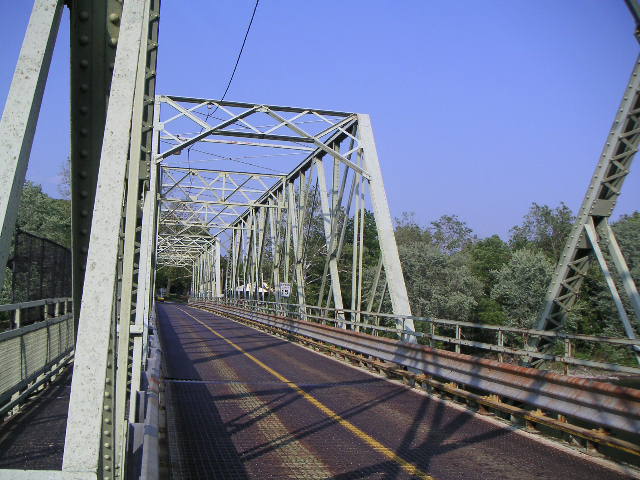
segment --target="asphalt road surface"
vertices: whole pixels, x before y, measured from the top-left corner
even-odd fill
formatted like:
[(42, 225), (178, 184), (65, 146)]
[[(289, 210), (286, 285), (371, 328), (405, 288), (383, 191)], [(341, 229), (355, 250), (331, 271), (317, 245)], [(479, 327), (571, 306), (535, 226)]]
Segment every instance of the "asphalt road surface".
[(208, 312), (178, 304), (159, 304), (159, 325), (166, 363), (167, 433), (172, 479), (388, 479), (433, 478), (440, 480), (463, 479), (600, 479), (621, 479), (630, 477), (606, 468), (588, 459), (521, 434), (476, 415), (286, 341)]

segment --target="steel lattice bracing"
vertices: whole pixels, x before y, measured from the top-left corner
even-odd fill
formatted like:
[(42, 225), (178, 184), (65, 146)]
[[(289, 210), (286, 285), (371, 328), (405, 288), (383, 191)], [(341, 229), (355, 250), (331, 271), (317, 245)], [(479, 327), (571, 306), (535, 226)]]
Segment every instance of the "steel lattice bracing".
[[(382, 308), (387, 292), (399, 334), (414, 329), (407, 297), (369, 117), (354, 113), (169, 96), (155, 97), (155, 84), (160, 0), (76, 0), (71, 5), (72, 133), (72, 177), (75, 316), (79, 313), (73, 383), (62, 472), (13, 472), (21, 478), (124, 478), (134, 428), (144, 420), (138, 401), (148, 336), (156, 267), (181, 267), (192, 274), (192, 296), (203, 298), (227, 297), (223, 302), (270, 297), (278, 302), (275, 311), (288, 302), (299, 305), (298, 318), (309, 318), (308, 305), (335, 310), (334, 324), (344, 327), (347, 313), (352, 324), (359, 323), (361, 312)], [(634, 336), (630, 311), (640, 314), (640, 299), (608, 221), (640, 140), (640, 98), (637, 65), (589, 190), (551, 286), (539, 328), (559, 329), (575, 300), (592, 254), (602, 268), (628, 336)], [(63, 4), (63, 0), (36, 0), (0, 128), (0, 181), (9, 188), (0, 189), (0, 264), (5, 262)], [(630, 301), (630, 309), (623, 304), (607, 262), (607, 250)], [(483, 376), (472, 368), (446, 369), (463, 373), (462, 384)], [(285, 298), (283, 284), (293, 286), (292, 298)], [(456, 349), (460, 350), (461, 327), (456, 324)], [(551, 343), (530, 346), (544, 349)]]
[[(156, 127), (160, 142), (155, 157), (161, 165), (158, 250), (158, 265), (185, 266), (193, 260), (193, 293), (202, 297), (216, 291), (227, 296), (270, 297), (281, 302), (279, 286), (283, 283), (293, 285), (293, 298), (297, 303), (356, 310), (371, 305), (375, 296), (388, 291), (394, 313), (409, 315), (410, 311), (369, 118), (365, 115), (324, 110), (274, 106), (183, 97), (159, 96), (162, 114)], [(375, 230), (366, 233), (377, 239), (380, 262), (374, 281), (366, 279), (364, 265), (366, 210), (373, 211)], [(216, 260), (221, 253), (224, 257), (224, 272), (214, 272), (222, 266)], [(380, 281), (380, 269), (384, 272), (385, 286)], [(404, 327), (413, 328), (408, 320)], [(238, 163), (246, 168), (238, 171)]]
[[(640, 57), (636, 63), (602, 153), (576, 220), (557, 266), (546, 296), (544, 308), (535, 327), (542, 330), (559, 330), (565, 325), (567, 315), (577, 300), (583, 281), (589, 270), (592, 258), (596, 258), (609, 288), (626, 335), (631, 339), (636, 338), (632, 320), (640, 321), (640, 297), (625, 260), (609, 224), (609, 220), (628, 174), (640, 140)], [(603, 250), (609, 253), (630, 303), (633, 314), (629, 315), (620, 295)], [(549, 349), (554, 343), (551, 339), (533, 344), (537, 349)], [(636, 357), (640, 363), (640, 357), (636, 349)]]

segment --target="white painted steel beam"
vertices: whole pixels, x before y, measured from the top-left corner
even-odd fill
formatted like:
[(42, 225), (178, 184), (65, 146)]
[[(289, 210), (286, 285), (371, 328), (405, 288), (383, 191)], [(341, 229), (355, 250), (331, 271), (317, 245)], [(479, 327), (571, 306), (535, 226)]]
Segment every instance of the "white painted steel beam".
[(30, 154), (59, 25), (63, 4), (63, 0), (36, 0), (34, 4), (0, 123), (0, 219), (1, 223), (0, 240), (0, 285), (3, 285), (6, 264), (12, 239)]
[(63, 471), (86, 472), (99, 472), (103, 466), (112, 468), (114, 458), (101, 458), (103, 430), (112, 431), (114, 426), (102, 422), (113, 412), (105, 411), (106, 374), (112, 356), (109, 351), (116, 305), (114, 301), (120, 225), (131, 130), (131, 123), (141, 37), (147, 26), (144, 16), (144, 2), (126, 2), (124, 7), (102, 148), (100, 165), (81, 310), (67, 426), (63, 464)]
[[(369, 115), (363, 114), (358, 114), (358, 136), (363, 152), (363, 159), (365, 167), (370, 175), (370, 193), (380, 245), (385, 274), (389, 287), (389, 291), (394, 314), (401, 315), (411, 315), (411, 311), (406, 287), (394, 234), (393, 225), (374, 138)], [(409, 318), (405, 324), (405, 329), (413, 331), (414, 327), (413, 323)]]

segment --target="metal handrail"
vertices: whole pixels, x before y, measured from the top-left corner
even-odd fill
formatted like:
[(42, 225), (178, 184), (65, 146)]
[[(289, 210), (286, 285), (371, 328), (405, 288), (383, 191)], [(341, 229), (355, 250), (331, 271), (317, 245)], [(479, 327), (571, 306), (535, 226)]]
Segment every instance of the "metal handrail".
[[(281, 315), (294, 316), (335, 326), (346, 325), (355, 330), (369, 330), (373, 333), (384, 332), (396, 335), (400, 338), (408, 336), (429, 340), (431, 346), (436, 342), (441, 342), (453, 347), (455, 352), (460, 353), (462, 346), (475, 348), (497, 355), (499, 361), (504, 361), (504, 355), (520, 358), (533, 358), (564, 364), (564, 373), (568, 373), (568, 366), (590, 367), (613, 372), (632, 374), (640, 374), (640, 368), (613, 363), (584, 359), (575, 357), (575, 341), (626, 346), (640, 346), (640, 339), (633, 339), (597, 336), (493, 325), (489, 325), (453, 320), (372, 312), (320, 307), (311, 305), (289, 304), (260, 300), (219, 298), (207, 299), (200, 299), (228, 305), (241, 305), (260, 311)], [(562, 354), (558, 355), (527, 350), (516, 345), (505, 345), (510, 336), (522, 336), (522, 344), (526, 345), (527, 338), (536, 337), (554, 337), (563, 341), (561, 345), (564, 350)], [(344, 319), (338, 316), (346, 313), (355, 318), (381, 317), (396, 321), (410, 319), (417, 325), (430, 325), (430, 331), (412, 331), (397, 327)], [(496, 333), (495, 343), (465, 339), (461, 328), (468, 328)], [(455, 328), (455, 337), (444, 335), (436, 331), (436, 326)]]
[(69, 297), (60, 297), (58, 298), (53, 298), (30, 301), (22, 302), (11, 304), (6, 304), (0, 305), (0, 312), (8, 311), (12, 311), (52, 304), (67, 302), (71, 302), (73, 300)]
[(373, 336), (304, 320), (287, 318), (225, 305), (211, 301), (194, 302), (214, 311), (248, 320), (367, 355), (420, 372), (430, 376), (526, 404), (531, 407), (553, 412), (604, 427), (635, 434), (640, 431), (640, 391), (607, 383), (572, 377), (504, 363), (387, 338)]
[[(61, 370), (72, 357), (74, 346), (74, 326), (72, 313), (66, 313), (29, 325), (0, 333), (0, 417), (23, 402), (29, 395)], [(42, 305), (67, 303), (69, 299), (47, 299), (33, 302), (27, 302), (12, 305), (14, 310)]]

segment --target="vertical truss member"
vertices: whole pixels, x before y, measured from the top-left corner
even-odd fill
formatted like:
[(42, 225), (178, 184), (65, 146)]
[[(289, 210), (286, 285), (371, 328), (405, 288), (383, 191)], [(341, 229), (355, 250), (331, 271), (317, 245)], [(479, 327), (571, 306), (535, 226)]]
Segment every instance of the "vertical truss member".
[[(151, 165), (151, 145), (153, 141), (154, 101), (160, 0), (125, 1), (121, 15), (110, 15), (106, 20), (116, 22), (120, 27), (103, 132), (91, 141), (94, 157), (84, 156), (82, 150), (78, 151), (80, 166), (84, 160), (97, 179), (91, 184), (95, 189), (90, 231), (74, 233), (74, 251), (86, 233), (89, 240), (87, 254), (78, 327), (74, 368), (63, 462), (64, 472), (91, 472), (103, 479), (124, 478), (132, 424), (139, 422), (136, 400), (141, 378), (143, 339), (147, 335), (144, 315), (148, 315), (150, 295), (153, 288), (153, 259), (155, 232), (155, 164)], [(78, 2), (76, 14), (80, 22), (90, 20), (92, 9), (82, 10), (84, 3)], [(81, 122), (72, 124), (73, 129), (79, 128), (79, 140), (90, 132)], [(88, 37), (72, 37), (72, 43), (88, 44)], [(106, 57), (90, 56), (85, 60), (101, 64)], [(76, 178), (83, 179), (81, 170), (74, 173), (72, 188), (76, 188)], [(95, 95), (106, 95), (104, 84)], [(98, 136), (102, 141), (96, 145)]]
[(71, 145), (70, 162), (72, 213), (72, 270), (74, 317), (75, 331), (77, 335), (79, 314), (89, 243), (101, 149), (114, 64), (117, 50), (122, 12), (122, 0), (74, 0), (66, 2), (70, 9), (71, 125)]
[[(596, 258), (609, 288), (619, 316), (626, 334), (630, 339), (636, 338), (630, 315), (622, 301), (603, 251), (603, 246), (608, 251), (631, 305), (636, 321), (640, 321), (640, 297), (625, 260), (610, 226), (609, 221), (625, 179), (628, 174), (640, 140), (640, 56), (636, 62), (624, 95), (575, 223), (565, 246), (546, 295), (544, 307), (535, 327), (541, 330), (555, 331), (563, 327), (568, 313), (575, 303), (585, 276), (588, 272), (592, 256)], [(529, 342), (531, 349), (543, 352), (549, 351), (554, 343), (554, 337), (547, 337)], [(636, 21), (636, 25), (640, 25), (640, 9), (636, 0), (625, 0)], [(539, 366), (544, 359), (538, 358), (533, 360), (534, 365)], [(640, 349), (635, 349), (635, 356), (640, 364)]]

